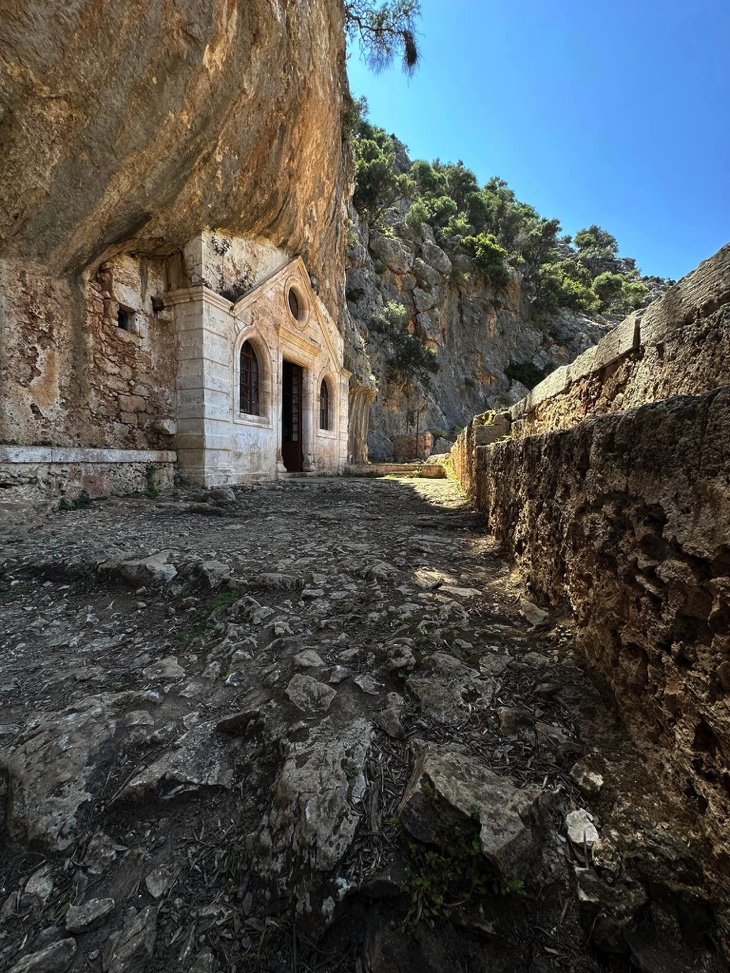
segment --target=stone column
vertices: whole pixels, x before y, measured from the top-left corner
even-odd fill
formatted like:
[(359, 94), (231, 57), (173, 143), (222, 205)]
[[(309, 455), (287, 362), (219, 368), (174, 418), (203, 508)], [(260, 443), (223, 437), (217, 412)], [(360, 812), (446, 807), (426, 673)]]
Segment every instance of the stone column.
[(368, 463), (367, 435), (368, 436), (370, 406), (377, 394), (375, 389), (356, 383), (356, 379), (351, 379), (349, 394), (349, 429), (348, 452), (350, 461), (354, 463)]
[(172, 292), (165, 300), (174, 306), (177, 338), (177, 411), (178, 431), (176, 439), (179, 466), (186, 478), (193, 484), (208, 487), (228, 483), (233, 473), (230, 459), (233, 382), (231, 354), (233, 341), (231, 331), (230, 302), (202, 286), (188, 290)]

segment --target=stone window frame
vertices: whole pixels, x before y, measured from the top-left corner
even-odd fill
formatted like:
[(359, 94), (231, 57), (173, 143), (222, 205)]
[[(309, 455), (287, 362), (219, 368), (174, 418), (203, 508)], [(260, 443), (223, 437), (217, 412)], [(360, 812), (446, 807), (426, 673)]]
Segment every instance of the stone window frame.
[[(319, 372), (317, 382), (315, 386), (317, 398), (316, 403), (316, 435), (325, 438), (337, 439), (337, 427), (338, 385), (335, 377), (329, 366)], [(321, 427), (321, 389), (323, 384), (326, 385), (329, 397), (329, 427)]]
[[(125, 336), (130, 340), (142, 337), (142, 329), (140, 320), (142, 316), (139, 311), (127, 304), (114, 300), (111, 308), (116, 307), (116, 311), (112, 310), (113, 318), (115, 323), (114, 328), (116, 334)], [(123, 327), (120, 323), (120, 315), (124, 314), (127, 319), (127, 327)]]
[(255, 346), (251, 341), (244, 341), (239, 350), (239, 413), (258, 417), (261, 413), (260, 390), (260, 374), (261, 370)]
[(319, 397), (319, 430), (328, 432), (332, 431), (332, 397), (329, 383), (326, 376), (320, 380)]
[[(270, 351), (266, 343), (258, 333), (246, 328), (238, 337), (234, 347), (233, 421), (238, 424), (270, 427), (272, 412), (272, 382), (273, 370)], [(259, 374), (259, 415), (241, 412), (241, 357), (243, 346), (248, 342), (251, 346), (257, 358)]]
[[(287, 280), (284, 290), (284, 300), (286, 312), (295, 325), (299, 329), (304, 329), (308, 322), (311, 311), (308, 299), (305, 295), (304, 289), (296, 276)], [(291, 304), (291, 296), (295, 298), (299, 311), (298, 316), (294, 314)]]

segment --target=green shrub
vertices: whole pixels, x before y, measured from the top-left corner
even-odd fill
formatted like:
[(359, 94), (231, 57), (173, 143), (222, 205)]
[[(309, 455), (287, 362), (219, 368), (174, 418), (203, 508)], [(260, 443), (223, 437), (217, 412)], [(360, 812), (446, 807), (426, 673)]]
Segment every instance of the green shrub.
[(353, 197), (353, 204), (360, 214), (371, 223), (378, 223), (385, 209), (393, 205), (398, 199), (406, 197), (412, 190), (412, 183), (408, 176), (397, 173), (395, 167), (395, 149), (392, 137), (380, 129), (365, 121), (361, 121), (357, 135), (353, 141), (353, 148), (356, 164), (355, 189)]
[(447, 241), (452, 240), (456, 237), (465, 237), (470, 235), (472, 231), (472, 227), (466, 214), (462, 212), (458, 212), (450, 217), (446, 225), (443, 230), (443, 236)]
[(417, 199), (410, 207), (405, 217), (405, 222), (414, 234), (418, 235), (422, 234), (423, 224), (428, 222), (431, 216), (431, 211), (425, 200), (421, 199)]
[(522, 362), (510, 364), (505, 370), (505, 375), (512, 381), (516, 381), (527, 387), (528, 389), (532, 389), (547, 377), (545, 371), (534, 364), (532, 361), (527, 360)]
[(76, 498), (69, 502), (66, 498), (62, 498), (59, 503), (59, 510), (68, 511), (88, 508), (92, 504), (92, 500), (86, 489), (82, 489)]
[(507, 256), (506, 250), (500, 246), (493, 234), (480, 234), (476, 236), (466, 237), (462, 242), (463, 249), (472, 256), (475, 264), (482, 274), (487, 282), (496, 288), (505, 288), (511, 279), (509, 270), (505, 263)]
[(607, 272), (598, 275), (593, 282), (593, 289), (600, 302), (600, 310), (618, 314), (627, 313), (643, 304), (648, 293), (648, 288), (634, 277), (629, 275)]
[(637, 280), (628, 280), (624, 283), (622, 296), (626, 309), (630, 311), (643, 306), (649, 293), (649, 287)]
[(408, 388), (418, 385), (425, 389), (430, 387), (432, 375), (438, 372), (440, 366), (433, 351), (429, 350), (417, 335), (405, 331), (398, 332), (392, 336), (394, 351), (386, 362), (390, 379)]
[(149, 498), (154, 499), (158, 497), (160, 492), (157, 486), (156, 481), (157, 467), (153, 465), (149, 465), (146, 469), (146, 494)]
[(370, 328), (375, 331), (392, 333), (394, 330), (405, 328), (407, 322), (408, 314), (406, 307), (399, 302), (394, 300), (389, 302), (379, 311), (375, 313), (371, 319)]
[(592, 288), (590, 275), (585, 267), (572, 260), (564, 260), (553, 264), (544, 264), (540, 267), (535, 279), (536, 307), (539, 311), (553, 312), (562, 307), (589, 313), (598, 310), (600, 302)]
[(589, 227), (578, 231), (574, 238), (574, 243), (580, 253), (588, 257), (614, 257), (618, 252), (618, 245), (616, 237), (594, 224)]
[(435, 226), (440, 228), (446, 226), (451, 218), (457, 215), (457, 206), (454, 200), (446, 194), (433, 200), (430, 204), (431, 214), (431, 218), (430, 222)]
[(446, 178), (440, 173), (428, 162), (424, 160), (417, 160), (412, 163), (410, 174), (415, 183), (418, 192), (420, 196), (439, 196), (443, 195), (446, 189)]

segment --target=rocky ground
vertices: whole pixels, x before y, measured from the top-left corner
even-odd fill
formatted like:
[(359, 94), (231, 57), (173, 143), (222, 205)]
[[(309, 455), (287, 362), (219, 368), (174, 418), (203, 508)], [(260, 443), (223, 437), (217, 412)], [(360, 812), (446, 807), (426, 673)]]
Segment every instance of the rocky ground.
[(0, 529), (3, 571), (0, 672), (0, 969), (16, 972), (153, 973), (476, 971), (719, 971), (712, 912), (686, 826), (648, 775), (574, 653), (570, 621), (542, 613), (484, 532), (483, 524), (450, 480), (385, 480), (320, 477), (203, 495), (105, 500), (75, 510), (6, 507)]

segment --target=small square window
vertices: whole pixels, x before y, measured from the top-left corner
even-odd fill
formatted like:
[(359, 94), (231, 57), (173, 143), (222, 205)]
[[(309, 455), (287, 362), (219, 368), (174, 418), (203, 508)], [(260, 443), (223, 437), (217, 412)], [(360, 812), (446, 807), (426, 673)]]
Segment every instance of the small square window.
[(131, 309), (120, 306), (117, 313), (117, 327), (129, 333), (134, 333), (134, 313)]

